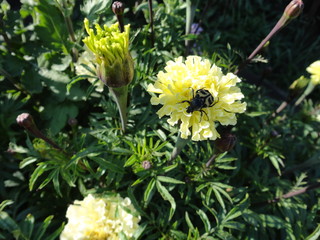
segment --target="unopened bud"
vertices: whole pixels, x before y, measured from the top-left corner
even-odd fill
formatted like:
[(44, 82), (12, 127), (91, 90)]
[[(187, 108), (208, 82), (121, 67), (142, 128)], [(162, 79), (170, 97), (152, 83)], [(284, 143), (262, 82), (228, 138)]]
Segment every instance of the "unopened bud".
[(215, 141), (215, 145), (217, 149), (221, 152), (224, 152), (232, 150), (235, 145), (237, 139), (235, 135), (230, 133), (231, 132), (226, 132), (221, 134), (221, 138), (220, 138)]
[(35, 131), (33, 130), (37, 130), (37, 128), (35, 124), (32, 116), (28, 113), (23, 113), (19, 115), (18, 116), (16, 119), (17, 123), (22, 127), (23, 127), (27, 130), (33, 132)]
[(271, 136), (275, 138), (280, 136), (280, 135), (276, 130), (272, 130), (270, 134), (271, 134)]
[(304, 4), (302, 0), (292, 0), (287, 6), (285, 9), (284, 14), (288, 17), (292, 19), (297, 17), (302, 13), (304, 6)]
[(152, 166), (152, 164), (150, 163), (151, 162), (146, 160), (142, 162), (142, 167), (146, 170), (150, 169)]
[(118, 15), (122, 15), (124, 11), (124, 4), (122, 2), (116, 1), (112, 4), (112, 10), (114, 13), (114, 14)]
[(72, 127), (77, 126), (78, 122), (78, 120), (74, 118), (70, 118), (68, 121), (68, 124)]

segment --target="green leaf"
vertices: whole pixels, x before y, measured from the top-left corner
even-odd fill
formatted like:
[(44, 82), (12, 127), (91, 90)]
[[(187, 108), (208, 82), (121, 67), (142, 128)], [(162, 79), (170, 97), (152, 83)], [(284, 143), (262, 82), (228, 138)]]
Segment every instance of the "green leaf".
[(11, 205), (15, 202), (11, 200), (5, 200), (1, 202), (0, 207), (0, 212), (4, 210), (3, 209), (7, 206)]
[(194, 230), (194, 226), (191, 221), (189, 216), (188, 212), (185, 212), (185, 219), (187, 224), (189, 228), (189, 229)]
[(205, 230), (206, 232), (210, 232), (211, 228), (210, 220), (209, 219), (203, 210), (199, 209), (198, 208), (197, 213), (200, 217), (202, 221), (204, 224)]
[(317, 227), (314, 231), (314, 232), (309, 235), (305, 240), (315, 240), (320, 239), (320, 225), (319, 223)]
[(62, 197), (62, 194), (60, 188), (60, 184), (59, 180), (60, 176), (60, 169), (55, 169), (49, 174), (52, 174), (52, 180), (55, 191), (59, 194), (58, 195)]
[(276, 155), (271, 155), (273, 156), (269, 156), (269, 158), (271, 162), (277, 171), (278, 175), (281, 175), (281, 171), (279, 163), (282, 165), (283, 165), (283, 162), (281, 158)]
[(168, 172), (173, 170), (174, 169), (178, 166), (177, 162), (176, 164), (174, 164), (167, 166), (163, 168), (164, 172)]
[(40, 0), (38, 5), (33, 8), (37, 11), (37, 15), (39, 24), (35, 26), (35, 31), (40, 39), (42, 44), (50, 49), (54, 48), (55, 49), (63, 52), (68, 55), (69, 50), (67, 49), (71, 49), (71, 45), (68, 41), (68, 32), (62, 15), (58, 8), (54, 4), (50, 4), (50, 1)]
[(64, 101), (67, 95), (66, 85), (70, 82), (69, 76), (66, 74), (62, 72), (53, 70), (49, 70), (44, 68), (40, 68), (39, 74), (43, 77), (43, 80), (46, 85), (51, 91), (60, 103), (63, 99)]
[(19, 166), (21, 169), (37, 161), (37, 158), (33, 157), (28, 157), (24, 159), (22, 159), (24, 160), (20, 162)]
[(169, 217), (169, 219), (170, 221), (174, 213), (176, 208), (176, 204), (174, 199), (167, 189), (162, 185), (160, 181), (156, 181), (156, 183), (157, 189), (160, 194), (163, 198), (164, 200), (169, 201), (170, 205), (171, 205)]
[(110, 0), (86, 0), (82, 6), (80, 8), (81, 11), (90, 22), (96, 19), (98, 15), (103, 13), (108, 9), (110, 8), (112, 1)]
[(39, 165), (32, 174), (29, 181), (29, 187), (30, 191), (32, 191), (35, 183), (38, 178), (46, 171), (48, 170), (47, 168), (47, 164), (43, 163), (40, 163)]
[(163, 176), (157, 176), (157, 180), (158, 180), (162, 182), (177, 184), (185, 184), (185, 182), (169, 177)]
[(278, 229), (282, 229), (285, 228), (285, 221), (284, 221), (280, 218), (276, 216), (261, 214), (259, 215), (262, 221), (263, 225), (269, 227)]
[(43, 79), (35, 69), (35, 68), (30, 66), (30, 68), (26, 68), (22, 75), (21, 76), (21, 82), (28, 91), (28, 92), (33, 93), (41, 93), (42, 91), (42, 79)]
[(31, 214), (28, 214), (24, 220), (25, 221), (23, 221), (18, 225), (20, 225), (20, 229), (23, 235), (27, 237), (27, 239), (31, 239), (32, 233), (33, 232), (35, 219), (34, 218)]
[(61, 233), (64, 228), (64, 224), (62, 224), (57, 230), (48, 237), (47, 236), (45, 240), (56, 240)]
[(46, 119), (50, 121), (50, 132), (54, 135), (58, 133), (67, 123), (68, 119), (73, 118), (75, 118), (78, 114), (78, 109), (75, 104), (74, 104), (70, 102), (66, 102), (57, 104), (56, 102), (50, 102), (47, 106), (46, 104), (43, 114)]
[(218, 188), (213, 188), (213, 192), (214, 192), (216, 198), (220, 204), (223, 209), (225, 209), (225, 205), (220, 193), (219, 192), (217, 189)]
[(18, 229), (19, 229), (19, 227), (16, 223), (8, 214), (8, 213), (2, 211), (1, 213), (0, 211), (0, 229), (7, 230), (7, 231), (12, 232)]
[(149, 202), (150, 202), (155, 191), (155, 186), (156, 180), (153, 178), (152, 178), (147, 187), (144, 193), (144, 201), (147, 206)]
[(44, 220), (44, 221), (38, 228), (34, 234), (32, 239), (37, 240), (42, 240), (43, 238), (43, 236), (51, 222), (52, 218), (53, 220), (53, 215), (49, 216)]
[(109, 170), (113, 172), (119, 173), (123, 173), (125, 172), (123, 167), (116, 164), (109, 160), (99, 157), (90, 157), (90, 159), (94, 160), (96, 162), (102, 167), (105, 169)]

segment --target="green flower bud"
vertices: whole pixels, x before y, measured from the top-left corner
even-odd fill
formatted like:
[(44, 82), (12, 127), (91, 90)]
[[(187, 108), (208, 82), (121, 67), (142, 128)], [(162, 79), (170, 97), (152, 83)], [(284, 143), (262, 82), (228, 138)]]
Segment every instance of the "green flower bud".
[(96, 31), (89, 28), (89, 22), (87, 18), (84, 21), (85, 28), (89, 36), (84, 39), (83, 41), (91, 52), (95, 55), (95, 62), (97, 75), (101, 81), (103, 81), (108, 87), (117, 88), (127, 86), (132, 81), (134, 72), (134, 63), (129, 51), (129, 39), (130, 25), (126, 25), (124, 28), (124, 32), (120, 32), (117, 22), (110, 27), (104, 25), (102, 29), (97, 23), (95, 26)]

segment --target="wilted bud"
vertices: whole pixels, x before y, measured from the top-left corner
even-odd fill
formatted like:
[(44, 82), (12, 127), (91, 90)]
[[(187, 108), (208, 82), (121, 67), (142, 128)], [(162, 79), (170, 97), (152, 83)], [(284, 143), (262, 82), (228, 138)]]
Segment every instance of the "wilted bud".
[(114, 14), (118, 15), (122, 15), (124, 11), (124, 4), (122, 2), (116, 1), (112, 4), (112, 10), (114, 13)]
[(152, 166), (152, 164), (150, 163), (151, 162), (146, 160), (142, 162), (142, 167), (146, 170), (150, 169)]
[(302, 0), (292, 0), (287, 6), (285, 9), (284, 14), (288, 17), (292, 19), (297, 17), (302, 13), (304, 6), (304, 4)]
[(235, 145), (237, 139), (235, 135), (229, 132), (226, 132), (221, 134), (221, 138), (217, 139), (215, 142), (215, 146), (220, 152), (224, 152), (232, 150)]

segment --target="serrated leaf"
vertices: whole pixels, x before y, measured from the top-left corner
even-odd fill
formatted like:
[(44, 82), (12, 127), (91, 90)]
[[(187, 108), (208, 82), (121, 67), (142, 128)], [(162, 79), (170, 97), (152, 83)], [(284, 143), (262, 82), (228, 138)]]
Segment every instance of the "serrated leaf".
[(21, 76), (21, 82), (28, 91), (29, 92), (34, 94), (37, 93), (41, 93), (42, 91), (42, 79), (43, 79), (35, 69), (31, 67), (32, 68), (26, 68), (24, 73)]
[(110, 8), (112, 1), (110, 0), (86, 0), (82, 6), (80, 8), (81, 12), (87, 17), (90, 22), (97, 18), (98, 15), (106, 11), (106, 9)]
[(54, 102), (52, 102), (45, 106), (45, 109), (43, 113), (44, 117), (48, 120), (50, 120), (50, 124), (51, 128), (50, 127), (50, 132), (55, 135), (56, 134), (67, 124), (68, 119), (72, 118), (76, 118), (78, 114), (78, 109), (74, 103), (68, 102), (60, 103), (58, 104)]
[(68, 32), (64, 20), (60, 11), (54, 4), (50, 4), (50, 1), (40, 0), (38, 5), (36, 5), (34, 9), (38, 12), (38, 25), (35, 26), (35, 31), (40, 39), (42, 44), (50, 49), (54, 48), (61, 51), (62, 50), (66, 54), (68, 54), (70, 47), (71, 49), (71, 44), (67, 42), (68, 36)]

